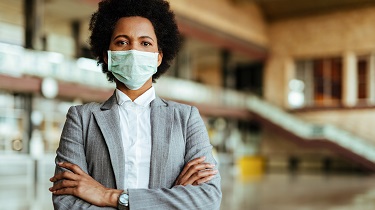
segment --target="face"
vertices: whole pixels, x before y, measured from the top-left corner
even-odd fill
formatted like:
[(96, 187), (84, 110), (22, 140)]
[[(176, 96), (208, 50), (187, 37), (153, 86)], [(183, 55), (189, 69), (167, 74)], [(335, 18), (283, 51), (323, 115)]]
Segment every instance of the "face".
[(158, 65), (161, 65), (163, 53), (159, 51), (158, 46), (156, 35), (152, 23), (146, 18), (135, 16), (133, 17), (126, 17), (119, 19), (116, 25), (112, 35), (109, 47), (109, 50), (116, 51), (136, 50), (140, 51), (151, 52), (159, 52)]

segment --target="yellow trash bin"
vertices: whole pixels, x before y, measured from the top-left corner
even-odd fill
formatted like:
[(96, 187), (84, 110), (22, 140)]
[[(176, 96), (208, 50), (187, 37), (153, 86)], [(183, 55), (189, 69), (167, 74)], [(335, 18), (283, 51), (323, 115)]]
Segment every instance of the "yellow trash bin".
[(259, 156), (244, 156), (240, 158), (239, 158), (237, 162), (240, 171), (240, 175), (243, 179), (244, 178), (258, 177), (263, 175), (265, 171), (265, 161), (263, 157)]

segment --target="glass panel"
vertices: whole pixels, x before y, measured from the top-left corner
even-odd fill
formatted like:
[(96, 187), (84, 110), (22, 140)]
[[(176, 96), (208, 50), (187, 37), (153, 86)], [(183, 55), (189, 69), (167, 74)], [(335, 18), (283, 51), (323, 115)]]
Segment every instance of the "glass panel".
[(325, 94), (324, 87), (324, 64), (323, 60), (315, 60), (314, 63), (313, 71), (314, 79), (314, 105), (320, 105), (320, 106), (324, 105), (324, 98), (325, 100), (324, 92)]
[(368, 97), (367, 88), (367, 77), (368, 61), (365, 56), (364, 58), (359, 58), (357, 63), (358, 77), (358, 99), (365, 99)]
[(31, 116), (34, 128), (31, 141), (36, 140), (37, 146), (35, 147), (36, 151), (31, 151), (32, 155), (34, 152), (36, 156), (46, 153), (54, 153), (57, 149), (60, 138), (61, 132), (66, 119), (66, 114), (70, 106), (82, 103), (77, 101), (76, 102), (62, 101), (57, 99), (53, 100), (48, 99), (41, 97), (34, 97), (33, 102), (33, 110)]
[(297, 61), (296, 78), (302, 81), (305, 85), (304, 92), (305, 106), (313, 105), (314, 106), (337, 106), (341, 103), (342, 95), (342, 62), (341, 58), (329, 58), (310, 60)]
[(333, 101), (332, 102), (338, 105), (341, 100), (342, 96), (342, 62), (340, 58), (335, 58), (331, 60), (330, 59), (331, 65), (331, 69), (330, 73), (331, 73), (330, 77), (326, 78), (326, 79), (330, 80), (331, 90), (331, 97)]
[(26, 114), (23, 108), (25, 102), (21, 96), (17, 96), (4, 92), (0, 92), (0, 154), (8, 154), (22, 152), (27, 152), (27, 135), (25, 134), (26, 130)]

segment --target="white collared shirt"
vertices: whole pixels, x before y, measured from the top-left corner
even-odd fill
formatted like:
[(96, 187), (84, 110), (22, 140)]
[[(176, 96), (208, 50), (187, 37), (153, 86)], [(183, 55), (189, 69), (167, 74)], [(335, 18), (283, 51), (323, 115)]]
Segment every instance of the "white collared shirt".
[(121, 134), (125, 156), (125, 172), (124, 189), (135, 188), (143, 188), (147, 189), (149, 184), (151, 150), (151, 129), (150, 114), (151, 110), (150, 106), (150, 102), (155, 99), (155, 92), (154, 87), (152, 87), (133, 101), (124, 93), (117, 89), (116, 90), (116, 96), (119, 107), (120, 124)]

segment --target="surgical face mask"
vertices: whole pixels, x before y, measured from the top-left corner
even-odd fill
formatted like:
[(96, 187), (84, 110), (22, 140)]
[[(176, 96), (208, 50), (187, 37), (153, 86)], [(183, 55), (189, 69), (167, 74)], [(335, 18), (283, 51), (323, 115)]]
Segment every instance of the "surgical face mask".
[(142, 87), (150, 78), (154, 74), (157, 72), (158, 62), (158, 53), (147, 52), (134, 50), (122, 51), (112, 51), (108, 50), (108, 69), (115, 77), (117, 79), (124, 84), (131, 90), (136, 90)]

